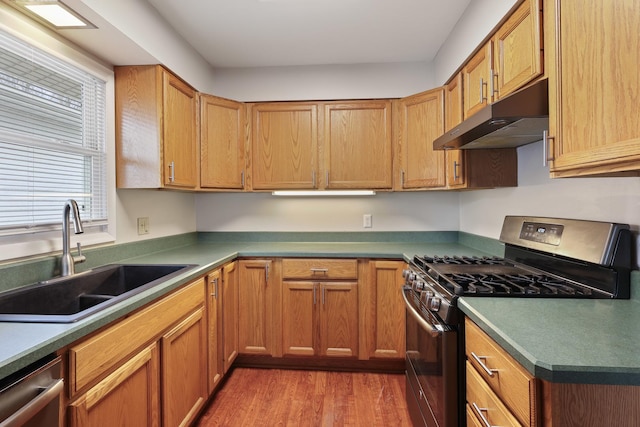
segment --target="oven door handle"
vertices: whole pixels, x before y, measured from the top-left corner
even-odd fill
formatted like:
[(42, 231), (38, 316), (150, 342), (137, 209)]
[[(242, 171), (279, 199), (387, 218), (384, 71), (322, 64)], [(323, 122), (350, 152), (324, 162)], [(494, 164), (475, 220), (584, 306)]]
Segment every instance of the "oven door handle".
[(406, 294), (403, 289), (402, 294), (408, 313), (417, 321), (421, 328), (428, 332), (432, 337), (436, 337), (443, 334), (444, 330), (443, 326), (438, 324), (432, 324), (425, 320), (416, 310), (411, 304), (407, 298)]

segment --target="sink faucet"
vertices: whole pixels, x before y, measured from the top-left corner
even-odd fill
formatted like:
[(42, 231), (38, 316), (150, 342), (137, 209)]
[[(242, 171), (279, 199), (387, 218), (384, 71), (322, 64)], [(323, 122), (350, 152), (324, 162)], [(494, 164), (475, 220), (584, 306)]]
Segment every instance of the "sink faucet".
[(75, 234), (80, 234), (84, 232), (79, 212), (78, 206), (75, 200), (70, 199), (65, 202), (63, 213), (63, 223), (62, 231), (63, 249), (61, 261), (61, 276), (67, 276), (75, 274), (75, 263), (85, 262), (86, 258), (81, 252), (81, 245), (78, 241), (78, 256), (72, 256), (70, 252), (70, 231), (69, 218), (72, 210), (73, 211), (74, 227)]

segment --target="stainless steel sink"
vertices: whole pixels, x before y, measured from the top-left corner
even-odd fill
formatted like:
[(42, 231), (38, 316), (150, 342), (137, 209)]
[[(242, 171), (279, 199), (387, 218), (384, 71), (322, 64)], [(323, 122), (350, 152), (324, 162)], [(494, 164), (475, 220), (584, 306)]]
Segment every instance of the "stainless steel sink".
[(71, 323), (83, 318), (150, 288), (158, 285), (194, 267), (194, 265), (154, 265), (114, 264), (101, 267), (71, 276), (62, 277), (0, 293), (0, 321), (58, 323)]

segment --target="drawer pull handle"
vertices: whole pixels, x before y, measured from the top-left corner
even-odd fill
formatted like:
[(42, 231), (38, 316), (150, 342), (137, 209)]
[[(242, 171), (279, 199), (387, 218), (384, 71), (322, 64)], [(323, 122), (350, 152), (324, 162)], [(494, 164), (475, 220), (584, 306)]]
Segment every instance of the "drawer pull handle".
[(471, 352), (471, 355), (482, 368), (490, 377), (494, 377), (494, 372), (498, 372), (499, 371), (495, 369), (491, 369), (482, 361), (487, 359), (487, 357), (485, 356), (478, 356), (473, 352)]
[(472, 405), (477, 414), (480, 418), (482, 422), (485, 427), (493, 427), (489, 422), (487, 418), (485, 417), (484, 412), (488, 412), (488, 408), (479, 408), (475, 402)]
[(310, 268), (311, 273), (314, 274), (318, 273), (327, 274), (328, 272), (328, 268)]

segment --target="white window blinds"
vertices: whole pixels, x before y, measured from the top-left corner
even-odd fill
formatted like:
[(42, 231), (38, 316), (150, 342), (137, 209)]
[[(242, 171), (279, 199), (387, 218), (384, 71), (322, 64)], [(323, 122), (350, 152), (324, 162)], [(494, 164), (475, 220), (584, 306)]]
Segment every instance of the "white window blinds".
[(49, 229), (51, 224), (60, 225), (64, 201), (71, 198), (78, 202), (84, 225), (105, 226), (107, 218), (105, 131), (106, 83), (93, 75), (0, 31), (0, 235), (8, 235)]

